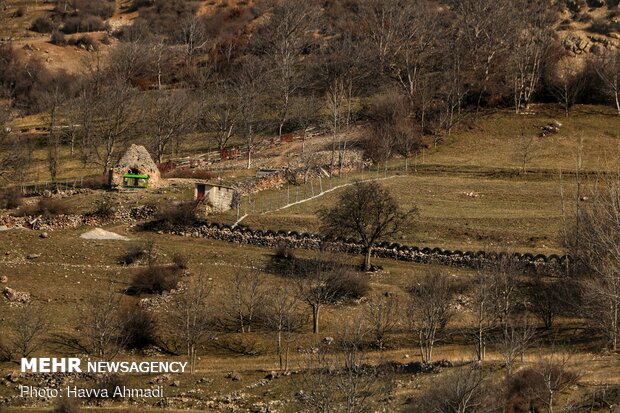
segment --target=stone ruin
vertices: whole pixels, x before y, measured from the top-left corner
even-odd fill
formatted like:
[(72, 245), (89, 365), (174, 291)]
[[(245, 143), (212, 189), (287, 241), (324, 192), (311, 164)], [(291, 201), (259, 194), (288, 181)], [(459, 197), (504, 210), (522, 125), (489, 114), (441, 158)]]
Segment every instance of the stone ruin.
[(162, 183), (160, 172), (157, 166), (144, 146), (132, 144), (115, 166), (110, 170), (109, 183), (111, 188), (121, 189), (126, 188), (158, 188)]

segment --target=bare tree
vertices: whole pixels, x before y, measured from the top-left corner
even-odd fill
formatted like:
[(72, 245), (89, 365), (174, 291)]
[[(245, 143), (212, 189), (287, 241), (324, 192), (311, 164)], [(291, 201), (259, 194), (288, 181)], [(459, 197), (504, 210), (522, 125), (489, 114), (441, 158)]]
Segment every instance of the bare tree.
[(432, 384), (418, 397), (412, 403), (405, 411), (409, 413), (424, 413), (428, 412), (445, 413), (489, 413), (494, 411), (496, 400), (494, 400), (492, 383), (483, 369), (475, 364), (457, 368), (434, 380)]
[(523, 174), (527, 174), (527, 169), (528, 163), (536, 157), (538, 153), (538, 144), (537, 139), (534, 135), (529, 135), (524, 131), (522, 130), (517, 140), (516, 145), (515, 154), (520, 163), (521, 167), (521, 171)]
[(114, 78), (110, 83), (103, 85), (95, 78), (91, 78), (91, 81), (81, 92), (77, 110), (74, 114), (76, 118), (75, 122), (82, 125), (79, 134), (84, 161), (96, 164), (101, 167), (102, 173), (106, 173), (111, 167), (115, 159), (119, 155), (125, 144), (134, 133), (140, 118), (139, 108), (135, 104), (135, 93), (126, 82), (118, 78)]
[(35, 304), (29, 304), (13, 315), (8, 322), (9, 330), (9, 345), (12, 351), (17, 353), (22, 358), (28, 357), (33, 353), (40, 349), (45, 342), (45, 337), (48, 333), (49, 323), (43, 309)]
[(364, 309), (365, 317), (365, 321), (369, 331), (374, 337), (376, 344), (380, 350), (384, 349), (388, 338), (388, 334), (392, 332), (399, 325), (400, 308), (398, 298), (392, 293), (385, 292), (385, 293), (376, 295), (368, 301)]
[(313, 333), (318, 334), (320, 330), (320, 316), (322, 308), (327, 304), (332, 303), (338, 292), (331, 287), (335, 280), (346, 271), (342, 264), (332, 259), (326, 259), (318, 255), (310, 260), (304, 261), (299, 267), (299, 273), (294, 275), (299, 298), (310, 307), (312, 314), (312, 319)]
[(269, 329), (276, 333), (276, 348), (280, 370), (286, 372), (289, 370), (289, 347), (295, 333), (300, 330), (305, 323), (307, 319), (301, 315), (300, 303), (296, 292), (291, 284), (287, 283), (268, 290), (266, 294), (266, 302), (261, 311), (262, 324)]
[(242, 122), (239, 115), (239, 102), (234, 101), (238, 97), (229, 81), (224, 79), (217, 79), (212, 83), (206, 84), (204, 89), (201, 92), (202, 96), (201, 101), (200, 123), (204, 130), (211, 134), (216, 143), (218, 150), (223, 150)]
[(97, 356), (106, 360), (110, 360), (115, 357), (122, 348), (123, 338), (121, 334), (122, 324), (119, 316), (120, 304), (120, 295), (115, 292), (111, 284), (106, 291), (98, 292), (92, 295), (89, 301), (81, 322), (82, 327), (80, 337), (77, 341), (79, 342), (83, 341), (82, 347), (90, 354)]
[(613, 48), (612, 50), (608, 51), (595, 61), (595, 65), (594, 65), (596, 72), (602, 81), (604, 86), (604, 90), (609, 98), (614, 102), (617, 111), (620, 116), (620, 50), (617, 48)]
[(300, 78), (303, 74), (303, 67), (302, 58), (304, 51), (312, 40), (312, 35), (319, 9), (315, 3), (302, 0), (276, 0), (271, 10), (269, 22), (258, 35), (263, 44), (264, 51), (274, 66), (273, 81), (278, 121), (278, 136), (282, 137), (283, 129), (290, 117), (291, 105), (294, 94), (303, 84)]
[(439, 273), (427, 275), (418, 283), (411, 286), (409, 290), (410, 294), (410, 298), (407, 311), (407, 323), (410, 329), (417, 337), (418, 344), (421, 352), (422, 361), (426, 363), (432, 362), (433, 349), (436, 342), (439, 338), (439, 334), (444, 330), (452, 315), (453, 288), (447, 275)]
[(510, 57), (509, 77), (512, 82), (515, 109), (517, 113), (528, 109), (534, 95), (538, 89), (548, 51), (552, 40), (553, 32), (551, 28), (555, 17), (546, 4), (539, 2), (520, 1), (516, 10), (517, 29), (514, 34), (513, 48)]
[(168, 328), (168, 333), (173, 341), (176, 339), (180, 340), (185, 350), (188, 357), (190, 368), (190, 373), (194, 373), (196, 369), (197, 353), (197, 347), (203, 343), (212, 327), (212, 316), (208, 306), (207, 300), (211, 291), (211, 285), (202, 272), (201, 272), (188, 283), (186, 290), (175, 294), (169, 310), (166, 315), (165, 322)]
[(321, 220), (321, 230), (325, 235), (340, 236), (355, 236), (360, 237), (365, 250), (364, 270), (370, 270), (370, 260), (373, 247), (377, 241), (396, 235), (418, 212), (414, 205), (407, 211), (402, 211), (396, 200), (389, 191), (385, 189), (375, 182), (356, 182), (355, 184), (344, 189), (338, 199), (336, 205), (331, 208), (322, 209), (317, 212)]
[(151, 148), (157, 163), (161, 163), (169, 147), (174, 143), (179, 143), (183, 135), (191, 131), (193, 124), (193, 117), (191, 103), (187, 95), (182, 92), (174, 93), (158, 92), (152, 102), (145, 102), (144, 106), (147, 108), (144, 117), (144, 128), (149, 134)]
[(583, 266), (582, 284), (584, 289), (586, 305), (586, 317), (606, 335), (610, 347), (615, 351), (619, 348), (620, 332), (620, 174), (613, 173), (598, 178), (590, 192), (590, 201), (588, 206), (579, 210), (579, 226), (573, 230), (573, 239), (578, 238), (579, 242), (572, 241), (572, 255), (577, 258), (577, 263)]
[(551, 91), (561, 105), (564, 109), (566, 118), (568, 117), (570, 110), (574, 105), (577, 97), (584, 85), (584, 72), (575, 66), (569, 57), (562, 57), (555, 66), (550, 69), (551, 73), (547, 74), (551, 77), (550, 87)]
[(239, 268), (231, 278), (227, 286), (222, 307), (225, 313), (225, 322), (229, 322), (241, 333), (251, 332), (257, 314), (258, 306), (266, 292), (265, 275), (255, 262), (249, 261), (247, 268)]
[(237, 72), (235, 78), (234, 88), (236, 96), (236, 101), (239, 106), (238, 112), (241, 120), (240, 134), (244, 137), (247, 154), (247, 168), (249, 169), (252, 164), (252, 154), (259, 138), (259, 134), (265, 126), (266, 122), (264, 117), (265, 103), (265, 83), (266, 67), (259, 59), (253, 58), (248, 58), (241, 66)]

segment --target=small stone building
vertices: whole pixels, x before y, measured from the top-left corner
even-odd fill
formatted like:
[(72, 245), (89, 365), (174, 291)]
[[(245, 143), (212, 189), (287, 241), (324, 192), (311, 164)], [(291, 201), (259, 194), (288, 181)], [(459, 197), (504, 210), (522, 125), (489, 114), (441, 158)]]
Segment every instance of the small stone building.
[(206, 207), (206, 212), (223, 212), (229, 210), (233, 207), (233, 203), (235, 195), (235, 189), (231, 187), (209, 183), (202, 183), (198, 182), (195, 187), (194, 199), (200, 204)]
[(158, 188), (161, 184), (161, 178), (159, 170), (157, 166), (144, 146), (132, 144), (115, 166), (110, 170), (109, 183), (111, 188)]

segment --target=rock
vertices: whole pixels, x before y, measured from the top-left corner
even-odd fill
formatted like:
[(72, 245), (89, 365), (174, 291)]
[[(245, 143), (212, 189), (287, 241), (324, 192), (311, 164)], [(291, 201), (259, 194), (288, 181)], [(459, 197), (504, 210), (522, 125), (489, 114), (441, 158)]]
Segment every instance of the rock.
[(323, 343), (327, 345), (331, 345), (334, 341), (334, 338), (332, 337), (324, 337), (322, 341), (323, 341)]
[(180, 385), (180, 381), (176, 380), (174, 381), (169, 385), (172, 387), (179, 387)]
[(20, 292), (13, 289), (9, 287), (5, 287), (3, 290), (3, 295), (9, 302), (28, 303), (30, 300), (30, 294), (25, 292)]
[(46, 232), (44, 232), (40, 234), (39, 237), (45, 239), (49, 237), (49, 234)]
[(8, 283), (8, 277), (6, 276), (0, 276), (0, 283), (1, 283), (5, 284)]
[(29, 254), (25, 257), (30, 260), (37, 259), (42, 255), (40, 254)]
[(264, 377), (268, 380), (272, 380), (275, 379), (280, 375), (277, 372), (273, 371), (271, 371)]
[(224, 377), (229, 378), (233, 381), (239, 381), (241, 380), (241, 376), (239, 373), (235, 372), (230, 372)]

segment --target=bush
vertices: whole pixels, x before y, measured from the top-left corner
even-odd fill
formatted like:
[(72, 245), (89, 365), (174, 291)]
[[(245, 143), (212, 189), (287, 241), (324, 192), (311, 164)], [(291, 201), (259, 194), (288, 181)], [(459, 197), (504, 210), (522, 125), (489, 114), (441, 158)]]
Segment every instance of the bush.
[(24, 16), (26, 12), (25, 8), (22, 6), (21, 6), (17, 8), (13, 14), (13, 17), (16, 18), (20, 18)]
[(164, 173), (164, 178), (178, 178), (201, 179), (213, 179), (216, 175), (212, 172), (205, 169), (199, 168), (176, 168)]
[(96, 200), (96, 206), (92, 213), (94, 215), (103, 218), (107, 219), (112, 217), (116, 213), (117, 209), (115, 205), (111, 200), (107, 199)]
[(20, 207), (22, 204), (22, 193), (20, 189), (14, 187), (10, 188), (4, 190), (0, 195), (0, 209), (14, 209)]
[(108, 182), (108, 177), (105, 175), (101, 175), (97, 176), (89, 177), (83, 180), (82, 187), (91, 189), (95, 190), (102, 189), (107, 189), (109, 185)]
[(353, 299), (358, 299), (363, 297), (368, 294), (370, 287), (369, 282), (367, 278), (351, 271), (347, 271), (340, 274), (336, 274), (329, 280), (329, 287), (331, 290), (334, 301)]
[(173, 262), (176, 267), (184, 270), (188, 268), (188, 262), (187, 257), (181, 254), (175, 254), (173, 257)]
[(289, 246), (285, 243), (283, 243), (277, 246), (275, 253), (275, 258), (280, 260), (284, 260), (291, 261), (295, 259), (295, 256), (294, 249)]
[(65, 202), (59, 199), (47, 198), (41, 198), (36, 205), (22, 207), (17, 213), (18, 216), (37, 216), (41, 215), (45, 217), (52, 217), (69, 213), (69, 209)]
[(157, 218), (159, 220), (166, 225), (173, 226), (191, 226), (196, 220), (196, 210), (197, 204), (192, 201), (185, 202), (169, 205), (165, 207), (158, 213)]
[(72, 39), (69, 43), (76, 46), (85, 48), (87, 50), (95, 50), (93, 51), (99, 50), (99, 43), (90, 36), (88, 35), (85, 35), (81, 36), (76, 39)]
[(50, 41), (52, 44), (62, 46), (67, 44), (67, 41), (65, 35), (61, 32), (56, 30), (52, 33)]
[(152, 265), (138, 273), (132, 280), (131, 286), (128, 290), (128, 293), (133, 294), (140, 294), (144, 293), (151, 294), (160, 294), (176, 288), (180, 277), (180, 269), (175, 266), (156, 266)]
[(80, 412), (80, 405), (79, 401), (73, 398), (66, 397), (62, 397), (57, 399), (56, 403), (51, 413), (76, 413)]
[(31, 25), (30, 30), (40, 33), (51, 33), (56, 29), (56, 25), (49, 16), (43, 16), (34, 20)]
[(152, 314), (146, 310), (140, 307), (129, 306), (121, 309), (120, 317), (122, 328), (122, 335), (124, 346), (130, 350), (136, 349), (141, 350), (156, 343), (156, 325)]
[(142, 261), (147, 261), (151, 264), (155, 261), (154, 246), (151, 242), (145, 246), (140, 245), (136, 245), (130, 246), (127, 252), (122, 255), (119, 259), (119, 264), (124, 265), (130, 265)]
[(62, 31), (66, 34), (78, 33), (83, 32), (103, 31), (108, 29), (108, 25), (100, 18), (101, 17), (88, 15), (86, 16), (76, 16), (68, 18), (65, 22), (63, 26)]

